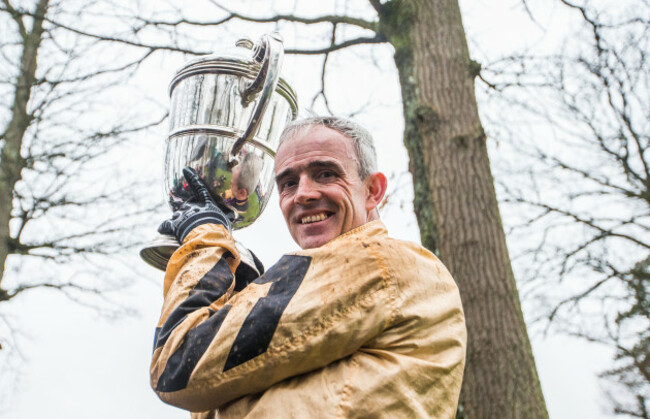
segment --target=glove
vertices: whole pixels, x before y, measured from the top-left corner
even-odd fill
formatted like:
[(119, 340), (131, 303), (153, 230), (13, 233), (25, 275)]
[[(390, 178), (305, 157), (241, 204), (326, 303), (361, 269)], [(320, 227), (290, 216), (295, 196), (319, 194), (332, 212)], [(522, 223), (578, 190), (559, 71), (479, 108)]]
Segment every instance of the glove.
[(226, 214), (211, 197), (206, 187), (193, 169), (187, 167), (183, 169), (183, 174), (189, 185), (193, 196), (181, 205), (173, 214), (171, 219), (164, 221), (158, 228), (158, 232), (162, 234), (174, 235), (181, 245), (187, 236), (194, 228), (200, 225), (210, 223), (219, 224), (224, 226), (231, 232), (231, 219), (234, 214), (227, 210), (229, 214)]

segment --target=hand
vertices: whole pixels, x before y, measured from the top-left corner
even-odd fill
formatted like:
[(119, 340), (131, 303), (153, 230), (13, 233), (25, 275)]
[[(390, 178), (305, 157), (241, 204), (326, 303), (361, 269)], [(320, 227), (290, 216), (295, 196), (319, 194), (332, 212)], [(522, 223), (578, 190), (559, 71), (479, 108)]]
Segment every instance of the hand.
[(172, 235), (176, 237), (181, 245), (184, 240), (191, 231), (198, 226), (204, 224), (211, 223), (223, 225), (230, 231), (231, 229), (231, 221), (227, 214), (219, 207), (211, 197), (206, 187), (193, 169), (187, 167), (183, 169), (183, 174), (189, 185), (193, 196), (181, 205), (178, 210), (174, 212), (171, 219), (164, 221), (158, 228), (158, 233)]

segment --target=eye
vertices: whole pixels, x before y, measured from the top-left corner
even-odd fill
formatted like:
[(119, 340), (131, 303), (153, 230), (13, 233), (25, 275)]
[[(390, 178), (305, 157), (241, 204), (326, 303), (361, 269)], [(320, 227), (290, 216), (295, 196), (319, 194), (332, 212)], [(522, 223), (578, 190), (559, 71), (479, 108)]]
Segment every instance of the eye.
[(330, 179), (336, 177), (336, 173), (334, 171), (330, 170), (321, 170), (317, 175), (317, 179), (323, 179), (325, 180)]
[(284, 191), (293, 187), (296, 185), (296, 181), (291, 179), (287, 180), (283, 180), (279, 182), (278, 183), (278, 188), (280, 192)]

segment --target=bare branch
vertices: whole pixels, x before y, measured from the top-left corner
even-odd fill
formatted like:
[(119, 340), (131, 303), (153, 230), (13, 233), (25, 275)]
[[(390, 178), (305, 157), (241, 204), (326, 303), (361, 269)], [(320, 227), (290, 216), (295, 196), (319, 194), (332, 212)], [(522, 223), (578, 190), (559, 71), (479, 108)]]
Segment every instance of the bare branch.
[(528, 1), (526, 0), (521, 0), (522, 5), (527, 15), (534, 24), (539, 27), (543, 29), (543, 27), (540, 22), (536, 20), (528, 5)]
[[(311, 103), (311, 107), (313, 108), (318, 97), (321, 96), (327, 109), (330, 114), (334, 114), (330, 108), (327, 96), (325, 90), (325, 79), (327, 62), (329, 57), (329, 52), (324, 54), (323, 62), (321, 70), (321, 88), (319, 92), (314, 96)], [(333, 23), (332, 28), (330, 46), (336, 45), (336, 31), (337, 25)]]
[(372, 6), (377, 12), (379, 14), (381, 14), (383, 10), (383, 5), (382, 5), (380, 0), (369, 0), (369, 1)]
[(271, 23), (284, 21), (309, 25), (322, 23), (339, 24), (343, 24), (355, 26), (373, 31), (377, 31), (378, 21), (370, 21), (345, 15), (326, 15), (313, 18), (308, 18), (284, 14), (279, 14), (268, 17), (256, 17), (243, 15), (232, 11), (216, 1), (212, 1), (216, 6), (229, 13), (228, 20), (233, 18), (249, 22), (264, 23)]
[(8, 0), (2, 0), (2, 2), (5, 6), (4, 8), (0, 8), (0, 11), (4, 11), (9, 13), (18, 26), (20, 35), (24, 41), (27, 38), (28, 34), (27, 30), (22, 19), (23, 13), (16, 10), (11, 4)]
[[(596, 224), (595, 220), (584, 218), (570, 211), (553, 207), (546, 203), (527, 200), (523, 198), (517, 198), (514, 200), (509, 200), (506, 202), (514, 202), (525, 203), (534, 206), (562, 215), (591, 228), (610, 237), (616, 237), (627, 240), (642, 247), (650, 250), (650, 243), (647, 243), (631, 235), (616, 232), (612, 229), (605, 228)], [(621, 225), (632, 224), (633, 220), (626, 222), (622, 222)]]
[(36, 84), (47, 84), (56, 85), (77, 83), (107, 74), (116, 73), (121, 73), (126, 70), (140, 65), (156, 51), (155, 49), (150, 49), (141, 56), (118, 67), (100, 70), (77, 76), (68, 78), (61, 78), (51, 79), (44, 77), (37, 81)]
[(10, 300), (24, 292), (30, 290), (39, 288), (44, 289), (50, 289), (63, 290), (72, 289), (82, 291), (86, 293), (93, 293), (101, 296), (102, 291), (91, 287), (84, 287), (77, 284), (69, 283), (58, 284), (48, 283), (38, 283), (40, 284), (24, 285), (20, 286), (8, 291), (0, 289), (0, 302)]
[(349, 47), (357, 45), (386, 43), (387, 39), (382, 35), (378, 35), (374, 37), (361, 37), (349, 40), (327, 47), (319, 49), (287, 49), (284, 51), (288, 54), (305, 55), (315, 55), (326, 54)]
[(585, 290), (577, 294), (563, 300), (556, 304), (552, 311), (547, 315), (549, 322), (552, 322), (555, 318), (558, 312), (563, 309), (565, 305), (570, 304), (576, 304), (606, 283), (616, 276), (612, 274), (598, 281), (594, 284), (589, 287)]
[(209, 53), (212, 51), (199, 51), (172, 45), (160, 44), (148, 44), (118, 37), (89, 32), (61, 23), (46, 17), (43, 19), (56, 27), (66, 30), (70, 32), (90, 38), (96, 39), (103, 42), (115, 42), (135, 47), (147, 49), (153, 51), (153, 50), (177, 52), (193, 55), (204, 55)]
[(599, 54), (603, 52), (604, 49), (601, 43), (601, 38), (600, 29), (601, 25), (596, 21), (592, 19), (588, 16), (588, 12), (586, 8), (572, 3), (566, 0), (560, 0), (560, 2), (566, 5), (571, 8), (579, 10), (583, 18), (587, 23), (591, 25), (593, 34)]

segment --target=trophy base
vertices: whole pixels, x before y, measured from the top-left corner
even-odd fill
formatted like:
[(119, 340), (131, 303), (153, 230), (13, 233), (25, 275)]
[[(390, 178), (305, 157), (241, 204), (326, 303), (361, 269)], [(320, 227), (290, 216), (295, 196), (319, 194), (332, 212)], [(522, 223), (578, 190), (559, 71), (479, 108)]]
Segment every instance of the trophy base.
[(140, 255), (143, 260), (151, 266), (160, 270), (165, 271), (169, 260), (174, 252), (180, 247), (176, 238), (170, 235), (159, 235), (157, 238), (140, 250)]
[[(165, 271), (169, 260), (174, 252), (180, 247), (175, 237), (170, 235), (160, 235), (140, 250), (140, 256), (146, 263), (153, 267), (162, 271)], [(240, 266), (238, 270), (246, 266), (255, 277), (260, 276), (263, 272), (260, 271), (260, 267), (255, 262), (255, 258), (250, 250), (249, 250), (237, 241), (235, 241), (235, 245), (240, 255)]]

